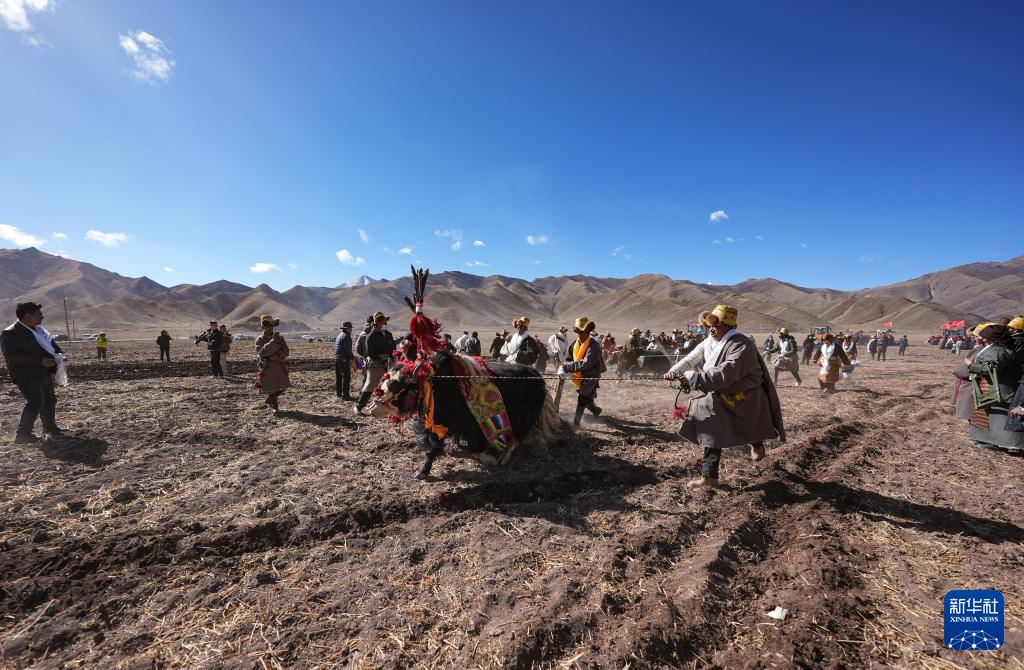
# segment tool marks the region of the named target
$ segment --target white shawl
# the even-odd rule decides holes
[[[55,379],[55,383],[60,386],[66,386],[68,382],[64,355],[55,351],[53,344],[53,339],[49,332],[40,325],[33,328],[28,326],[23,322],[19,320],[18,323],[30,331],[41,348],[53,356],[57,365],[57,369]]]

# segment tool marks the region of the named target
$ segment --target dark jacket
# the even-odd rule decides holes
[[[481,344],[478,338],[470,337],[465,340],[465,341],[463,346],[466,354],[474,356],[481,356]]]
[[[1019,383],[1024,383],[1024,332],[1015,334],[1012,338],[1012,347],[1017,365],[1017,373],[1016,375]]]
[[[209,331],[207,336],[208,350],[212,352],[220,352],[224,337],[223,333],[221,333],[219,329],[213,329]]]
[[[367,337],[366,344],[367,359],[378,363],[389,364],[395,345],[393,335],[388,331],[379,330],[373,329]]]
[[[500,356],[500,352],[505,340],[502,336],[496,336],[493,340],[489,350],[489,352],[492,356],[496,357]]]
[[[167,334],[161,334],[156,338],[156,342],[160,349],[169,349],[171,341],[171,337]]]
[[[576,342],[569,346],[566,355],[566,360],[563,365],[563,370],[568,373],[580,372],[585,380],[577,390],[580,396],[593,398],[597,396],[600,375],[607,371],[600,344],[596,339],[591,336],[591,340],[582,359],[578,361],[574,361],[574,353]]]
[[[12,379],[45,379],[45,374],[56,374],[56,368],[43,368],[42,363],[42,358],[54,358],[40,346],[30,328],[17,321],[0,332],[0,349],[5,359],[8,371]],[[55,341],[50,341],[56,353],[63,353]]]
[[[804,340],[802,344],[802,349],[804,353],[811,352],[814,348],[815,344],[815,340],[812,336],[808,335]]]
[[[345,362],[352,360],[354,358],[353,347],[353,341],[350,333],[342,331],[336,338],[334,344],[334,357],[336,361]]]

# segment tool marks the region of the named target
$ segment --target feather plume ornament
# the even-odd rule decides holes
[[[441,325],[437,320],[427,317],[423,312],[426,285],[430,270],[418,269],[411,265],[414,288],[414,298],[405,297],[406,304],[414,311],[409,324],[409,330],[417,345],[418,356],[425,358],[444,350],[445,342],[441,332]]]

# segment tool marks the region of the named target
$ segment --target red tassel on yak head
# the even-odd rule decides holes
[[[414,288],[414,301],[406,297],[405,300],[414,313],[409,324],[410,333],[416,342],[418,353],[425,358],[443,350],[446,342],[441,334],[441,324],[437,321],[426,316],[423,312],[426,282],[429,275],[429,270],[417,269],[411,266]]]

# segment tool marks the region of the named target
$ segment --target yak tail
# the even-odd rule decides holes
[[[562,430],[562,421],[550,395],[549,391],[545,388],[545,393],[544,404],[538,417],[527,437],[528,441],[543,443],[552,438]]]

